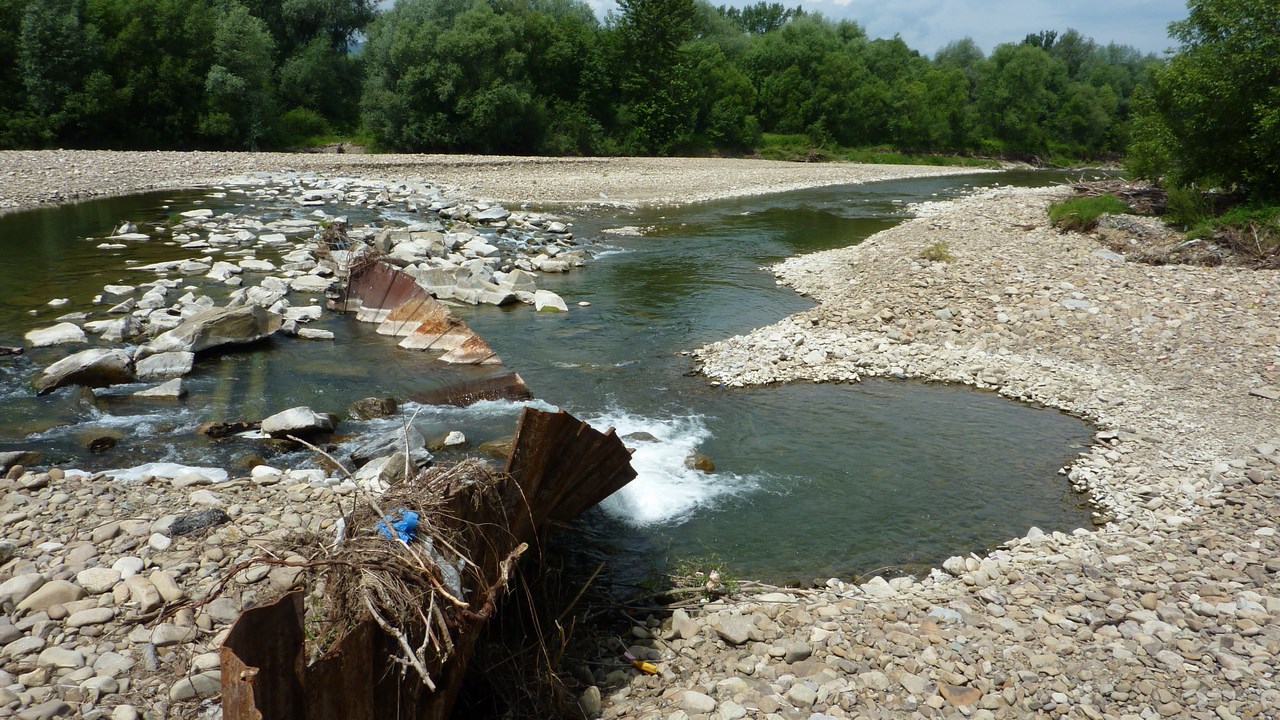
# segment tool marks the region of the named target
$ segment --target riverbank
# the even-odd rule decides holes
[[[425,182],[458,191],[475,200],[541,206],[647,206],[677,204],[772,193],[805,188],[903,178],[975,173],[975,168],[837,163],[793,163],[777,161],[715,158],[560,158],[507,156],[310,154],[231,152],[131,152],[125,151],[0,151],[0,212],[70,201],[155,190],[184,188],[217,183],[224,178],[261,172],[337,173],[359,179]]]
[[[1275,519],[1280,508],[1280,403],[1273,392],[1280,379],[1280,272],[1131,264],[1081,234],[1060,234],[1047,225],[1045,209],[1058,190],[997,190],[959,201],[918,208],[922,216],[850,248],[790,259],[774,268],[781,280],[820,302],[816,308],[755,332],[704,347],[696,353],[708,378],[735,386],[801,380],[848,382],[871,376],[895,376],[971,384],[1079,414],[1099,424],[1097,444],[1070,469],[1069,480],[1095,497],[1110,522],[1096,531],[1026,535],[983,557],[953,558],[926,578],[882,580],[710,605],[693,618],[679,612],[655,647],[666,677],[639,680],[605,700],[605,717],[666,717],[675,708],[689,716],[888,717],[971,715],[975,717],[1272,717],[1280,703],[1275,657],[1280,648],[1280,581]]]

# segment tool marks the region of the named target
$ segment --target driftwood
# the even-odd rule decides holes
[[[308,588],[241,614],[222,648],[223,717],[227,720],[438,719],[450,717],[480,630],[495,612],[519,557],[531,548],[536,554],[548,534],[634,479],[629,452],[611,430],[603,434],[567,414],[524,409],[504,472],[492,473],[475,460],[406,480],[379,498],[366,497],[367,509],[348,514],[351,537],[332,548],[323,547],[305,564]],[[412,507],[422,515],[420,527],[427,540],[393,541],[368,530],[396,507]],[[338,614],[321,627],[312,627],[309,603],[319,601]],[[307,644],[325,641],[316,658],[308,658]],[[263,558],[262,563],[288,564],[276,558]]]

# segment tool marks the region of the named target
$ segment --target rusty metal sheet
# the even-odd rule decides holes
[[[631,453],[611,429],[602,433],[562,410],[552,413],[526,406],[522,411],[505,469],[521,487],[533,512],[516,514],[512,524],[515,537],[529,537],[536,530],[544,535],[602,501],[635,478],[636,474],[630,463]],[[538,528],[527,526],[535,516],[543,519]]]
[[[435,351],[441,353],[439,360],[451,364],[480,365],[502,365],[502,360],[486,341],[452,313],[446,305],[435,298],[410,275],[384,262],[372,262],[351,270],[341,308],[347,311],[354,311],[358,320],[379,324],[376,333],[400,338],[399,346],[406,349]],[[520,389],[527,393],[521,380]]]
[[[502,375],[457,383],[444,387],[412,394],[412,399],[423,404],[445,404],[463,407],[482,400],[527,400],[533,397],[520,375],[516,373],[507,373]]]
[[[225,720],[306,720],[302,679],[300,675],[303,647],[302,610],[303,593],[293,592],[271,604],[247,610],[237,619],[220,650],[220,657],[223,716]]]

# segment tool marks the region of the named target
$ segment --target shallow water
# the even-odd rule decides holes
[[[716,554],[741,575],[771,580],[847,575],[883,566],[914,567],[1024,534],[1029,526],[1067,530],[1090,524],[1088,509],[1055,473],[1089,441],[1089,427],[1076,419],[969,389],[902,381],[727,390],[690,374],[693,363],[680,352],[773,322],[812,304],[776,282],[762,267],[795,254],[848,245],[904,219],[904,203],[949,197],[974,184],[1051,182],[1050,176],[1005,174],[878,183],[579,219],[574,230],[582,237],[625,224],[650,228],[643,237],[600,235],[612,249],[583,269],[539,284],[565,296],[569,314],[534,313],[530,308],[465,308],[458,312],[526,380],[540,402],[559,405],[600,426],[614,425],[634,448],[639,478],[566,536],[628,571],[661,567],[669,555]],[[0,448],[40,446],[51,459],[97,469],[157,460],[223,465],[265,449],[240,442],[209,443],[193,433],[204,420],[256,418],[298,403],[340,413],[353,399],[386,393],[404,397],[452,378],[450,372],[348,318],[327,315],[319,324],[339,336],[335,344],[284,339],[202,361],[188,381],[192,396],[175,410],[126,398],[129,387],[95,398],[69,389],[36,400],[26,381],[64,351],[51,348],[0,361]],[[196,202],[232,208],[238,200],[169,193],[108,200],[0,218],[0,271],[19,280],[0,287],[0,344],[20,344],[22,333],[86,304],[105,282],[141,282],[153,276],[126,269],[124,251],[95,251],[96,239],[124,220],[156,223]],[[475,444],[509,435],[520,405],[498,401],[465,409],[406,406],[428,438],[458,428]],[[151,241],[127,255],[145,262],[199,255]],[[84,457],[83,438],[103,431],[122,435],[119,446],[101,457]],[[694,449],[711,457],[717,470],[709,474],[685,468],[684,459]],[[344,433],[391,428],[397,421],[343,424]],[[44,305],[55,296],[72,302],[55,310]],[[278,462],[305,461],[296,453]]]

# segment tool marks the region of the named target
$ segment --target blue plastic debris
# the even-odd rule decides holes
[[[419,518],[416,512],[403,508],[394,508],[384,521],[379,521],[375,527],[387,539],[398,539],[407,543],[412,541],[416,534]],[[391,535],[394,530],[395,536]],[[390,528],[387,526],[390,521]],[[398,516],[398,520],[394,519]]]

